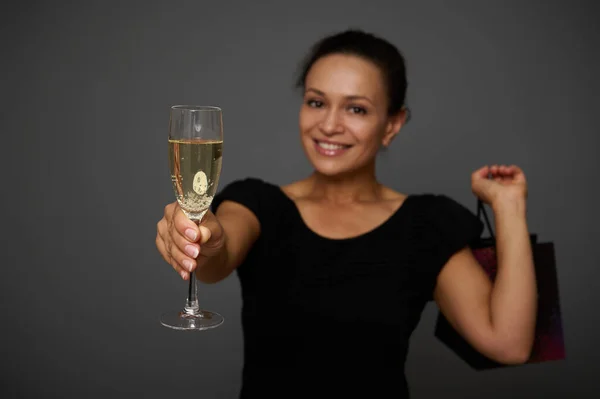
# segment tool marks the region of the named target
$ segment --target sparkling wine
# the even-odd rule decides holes
[[[191,219],[201,219],[210,206],[217,189],[222,163],[222,141],[199,139],[181,139],[179,140],[169,140],[169,162],[173,186],[177,200],[184,213]]]

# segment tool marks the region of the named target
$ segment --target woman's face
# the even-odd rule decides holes
[[[382,145],[387,146],[401,127],[404,113],[392,117],[388,116],[388,100],[384,79],[378,67],[371,62],[353,55],[333,54],[321,58],[314,63],[306,77],[304,99],[299,119],[302,144],[309,160],[317,171],[328,176],[337,176],[356,173],[374,164],[377,153]]]

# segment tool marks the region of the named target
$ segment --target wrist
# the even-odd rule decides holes
[[[491,208],[493,209],[495,215],[502,215],[522,217],[526,217],[526,200],[523,196],[507,195],[501,195],[496,198],[491,204]]]

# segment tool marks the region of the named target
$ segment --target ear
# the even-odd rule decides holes
[[[407,121],[408,113],[407,109],[404,107],[394,115],[390,116],[388,122],[387,121],[386,131],[381,144],[385,147],[388,147],[404,125]]]

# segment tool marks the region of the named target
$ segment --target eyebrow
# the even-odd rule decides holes
[[[373,101],[369,98],[365,96],[357,95],[348,95],[350,96],[345,96],[347,99],[354,100],[362,99],[367,101],[373,104]],[[321,96],[325,96],[325,93],[317,89],[313,88],[307,88],[305,92],[313,92]]]

